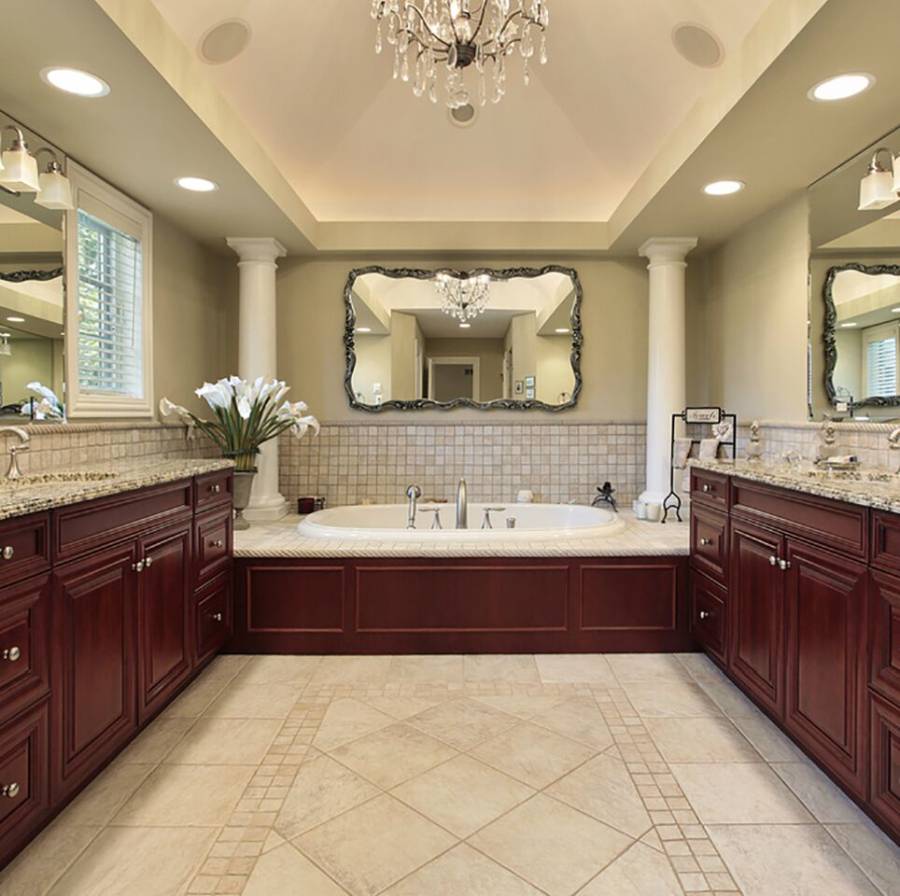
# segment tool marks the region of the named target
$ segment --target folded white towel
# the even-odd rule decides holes
[[[707,438],[700,441],[699,458],[708,460],[717,458],[719,443],[719,438]]]
[[[692,447],[692,440],[689,438],[677,438],[674,440],[673,461],[673,467],[676,469],[684,469]]]

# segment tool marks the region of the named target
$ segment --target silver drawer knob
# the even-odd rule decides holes
[[[8,561],[13,559],[15,552],[15,550],[13,546],[8,545],[3,547],[2,551],[2,555],[3,559]]]
[[[138,561],[132,565],[132,570],[137,573],[141,573],[144,568],[144,561]]]
[[[223,618],[223,614],[221,612],[217,612],[212,614],[211,613],[211,617],[214,621],[218,622],[222,622]]]
[[[698,543],[702,546],[712,546],[712,540],[705,537],[701,537]]]
[[[19,660],[21,656],[21,651],[18,646],[14,646],[3,650],[0,656],[4,660],[11,662],[15,662]]]
[[[153,562],[153,558],[151,556],[147,556],[144,560],[144,566],[147,570],[148,569],[150,568]]]
[[[773,556],[769,556],[768,561],[770,565],[774,567],[774,566],[778,565],[778,559],[776,556],[772,555]]]
[[[710,490],[710,485],[705,483],[702,486],[702,491],[707,494]]]
[[[209,486],[209,491],[214,494],[219,494],[221,490],[221,484],[213,484]]]
[[[791,566],[790,561],[784,560],[779,560],[778,563],[780,570],[784,571],[788,570]]]
[[[210,542],[210,547],[216,548],[220,548],[224,547],[224,543],[222,539],[217,539]]]
[[[0,796],[8,798],[14,798],[18,796],[20,792],[20,786],[17,782],[13,782],[0,788]]]
[[[700,620],[705,620],[711,617],[712,614],[708,611],[704,610],[700,610],[698,615]]]

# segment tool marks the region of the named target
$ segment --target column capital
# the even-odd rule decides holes
[[[683,263],[687,254],[697,246],[698,238],[678,237],[658,237],[647,240],[638,250],[640,255],[648,258],[651,264]]]
[[[263,262],[274,263],[276,259],[287,255],[287,250],[279,241],[273,238],[230,237],[226,239],[227,245],[239,255],[241,262]]]

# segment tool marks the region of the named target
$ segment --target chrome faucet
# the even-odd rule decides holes
[[[407,529],[415,529],[417,506],[417,500],[421,497],[422,492],[419,486],[412,484],[407,488],[406,493],[408,500],[408,510]]]
[[[6,479],[12,481],[18,480],[23,476],[18,464],[18,455],[23,452],[29,450],[30,435],[23,428],[15,426],[1,426],[0,432],[10,432],[17,436],[20,441],[19,444],[12,444],[9,449],[10,462],[6,475]]]
[[[467,517],[468,506],[467,495],[467,486],[466,481],[464,478],[459,481],[456,500],[456,529],[464,529],[468,528]]]

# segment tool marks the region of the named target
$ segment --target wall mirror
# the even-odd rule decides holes
[[[351,271],[345,289],[346,389],[351,406],[373,413],[388,409],[456,408],[561,410],[575,406],[581,389],[581,285],[574,269],[552,266],[537,269],[479,270],[469,271],[366,268]]]
[[[893,186],[889,152],[878,153],[878,164],[884,168],[884,196],[873,204],[869,195],[872,183],[868,176],[875,151],[884,144],[893,153],[900,153],[900,128],[864,150],[812,186],[809,191],[810,270],[808,367],[810,416],[814,418],[831,417],[882,420],[899,416],[900,403],[900,195]]]
[[[35,202],[35,193],[10,189],[2,184],[3,173],[0,173],[0,415],[6,425],[44,419],[60,422],[60,418],[42,412],[38,406],[41,396],[27,386],[35,381],[52,390],[61,399],[64,393],[64,339],[65,299],[63,269],[64,245],[64,212],[43,207]],[[24,129],[31,153],[47,143]],[[5,133],[3,147],[8,148],[11,141],[10,132]],[[11,121],[0,114],[0,127]],[[64,157],[54,148],[54,153],[62,165]]]

